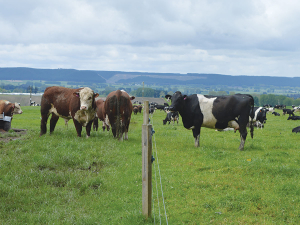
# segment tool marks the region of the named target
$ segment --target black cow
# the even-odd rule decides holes
[[[168,112],[165,119],[163,121],[163,125],[165,125],[168,121],[170,125],[171,120],[172,122],[173,120],[173,124],[174,124],[176,120],[178,125],[179,117],[179,116],[178,112]]]
[[[300,116],[289,116],[287,120],[300,120]]]
[[[279,116],[281,115],[277,112],[273,112],[272,114],[274,114],[275,116]]]
[[[288,114],[289,114],[290,117],[290,115],[294,116],[294,108],[293,110],[289,109],[283,109],[283,115]]]
[[[155,109],[157,109],[164,110],[165,106],[163,105],[155,105],[155,107],[154,105]]]
[[[200,133],[201,127],[205,127],[215,129],[224,129],[228,127],[236,128],[235,130],[239,129],[241,140],[239,149],[243,150],[247,134],[247,130],[246,126],[249,121],[249,117],[251,112],[250,129],[252,139],[253,137],[253,125],[252,120],[254,117],[254,100],[251,95],[243,94],[238,94],[227,96],[209,96],[197,94],[190,95],[190,96],[183,95],[178,91],[173,94],[173,96],[167,95],[165,97],[172,100],[171,106],[169,107],[170,111],[178,111],[181,116],[184,127],[188,129],[192,129],[195,140],[195,146],[199,148]]]
[[[293,132],[297,133],[300,132],[300,126],[293,128],[292,131]]]

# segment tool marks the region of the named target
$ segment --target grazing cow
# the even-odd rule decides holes
[[[168,112],[165,119],[163,121],[163,125],[165,125],[168,121],[170,125],[170,122],[173,121],[173,125],[174,124],[176,120],[178,125],[179,120],[179,116],[178,112],[174,111],[176,112]]]
[[[52,115],[50,122],[50,135],[54,130],[60,116],[67,121],[73,119],[74,124],[77,132],[77,136],[81,137],[82,126],[86,128],[86,134],[89,138],[92,123],[94,119],[96,110],[95,98],[100,94],[94,93],[91,89],[87,87],[75,89],[68,88],[56,86],[46,88],[41,100],[41,129],[40,136],[44,135],[47,130],[47,121],[50,114]]]
[[[281,115],[277,112],[273,112],[272,114],[274,114],[275,116],[279,116]]]
[[[293,107],[294,112],[300,112],[300,107]]]
[[[138,112],[141,113],[143,108],[144,107],[140,104],[139,106],[138,104]]]
[[[279,105],[275,105],[274,108],[281,109],[287,108],[286,107],[286,105],[281,105],[283,104]]]
[[[153,114],[155,110],[155,107],[152,105],[150,105],[149,108],[149,114]]]
[[[112,131],[114,137],[120,139],[118,140],[123,140],[123,134],[125,133],[124,139],[128,141],[128,131],[132,112],[133,108],[131,101],[132,100],[136,98],[134,96],[130,96],[124,91],[117,90],[110,93],[109,94],[106,99],[104,106],[105,110],[105,112],[108,116],[109,121],[111,125]]]
[[[289,116],[287,120],[300,120],[300,116]]]
[[[289,109],[283,109],[283,115],[288,114],[289,114],[290,117],[290,115],[294,116],[294,108],[293,110]]]
[[[164,110],[165,106],[163,105],[155,105],[155,107],[154,105],[155,109],[157,109]]]
[[[241,140],[239,149],[243,150],[247,134],[247,130],[246,126],[249,121],[249,116],[251,112],[250,130],[252,139],[253,137],[253,125],[252,120],[254,116],[253,106],[254,108],[254,100],[252,96],[244,94],[238,94],[227,96],[209,96],[197,94],[190,95],[190,96],[183,95],[178,91],[173,94],[173,96],[167,95],[165,97],[172,100],[172,104],[169,108],[170,111],[178,111],[181,116],[184,127],[188,129],[192,129],[195,140],[195,146],[199,148],[200,133],[201,127],[204,127],[216,129],[224,129],[228,127],[236,128],[235,130],[239,129]]]
[[[17,103],[12,103],[6,100],[0,100],[0,114],[3,114],[3,111],[5,116],[13,117],[14,114],[21,114],[24,112],[21,109],[20,104],[16,102]]]
[[[98,130],[98,118],[101,122],[102,120],[102,128],[104,132],[106,128],[107,132],[110,129],[107,115],[105,113],[104,105],[104,101],[102,99],[98,99],[96,102],[96,114],[94,120],[93,126],[93,130],[99,131]]]
[[[293,128],[292,131],[293,132],[297,133],[300,132],[300,126]]]

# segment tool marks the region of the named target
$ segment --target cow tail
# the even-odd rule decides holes
[[[121,123],[120,112],[121,114],[120,109],[120,96],[117,96],[116,102],[117,104],[117,111],[116,126],[116,136],[119,140],[120,137],[121,131]]]
[[[251,137],[253,140],[254,132],[254,127],[253,123],[254,113],[254,100],[252,96],[251,97],[251,103],[250,118],[250,122],[249,120],[250,126],[250,131]]]

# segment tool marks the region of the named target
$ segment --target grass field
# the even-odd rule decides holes
[[[78,138],[72,121],[65,128],[64,121],[60,119],[53,134],[39,137],[40,127],[40,116],[39,107],[22,107],[24,114],[15,116],[12,122],[12,128],[28,129],[27,134],[16,140],[5,143],[0,141],[0,224],[149,224],[160,223],[159,214],[162,214],[161,223],[167,224],[164,216],[163,201],[160,194],[160,183],[157,171],[157,183],[153,172],[154,209],[152,218],[145,220],[142,214],[142,155],[141,150],[142,114],[132,115],[128,141],[119,142],[113,138],[111,132],[93,131],[89,139],[85,139],[85,130],[83,130],[83,138]],[[300,122],[287,120],[287,116],[276,117],[268,113],[264,129],[254,129],[254,140],[248,136],[244,151],[237,150],[240,142],[239,134],[230,131],[218,132],[212,129],[201,128],[200,148],[195,148],[192,132],[183,128],[181,120],[178,125],[161,125],[166,113],[158,111],[150,118],[155,132],[153,139],[154,143],[155,168],[159,164],[166,211],[169,224],[300,224],[300,172],[299,135],[291,132]],[[155,197],[159,190],[159,198]],[[160,208],[156,205],[159,200]]]

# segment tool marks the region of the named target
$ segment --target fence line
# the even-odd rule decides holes
[[[163,203],[165,215],[166,220],[166,224],[168,224],[168,221],[167,216],[165,203],[164,198],[163,190],[162,185],[161,174],[159,166],[159,162],[158,158],[156,142],[155,137],[155,133],[153,133],[153,139],[152,146],[154,141],[154,146],[155,146],[154,150],[156,155],[154,156],[156,156],[155,160],[157,164],[158,171],[160,180],[161,191]],[[159,211],[160,225],[161,223],[161,219],[159,203],[158,194],[157,182],[156,175],[156,168],[154,163],[155,177],[156,186],[157,194],[157,198]],[[151,118],[150,122],[152,123],[152,127],[154,131],[153,118],[153,114],[151,114]]]

